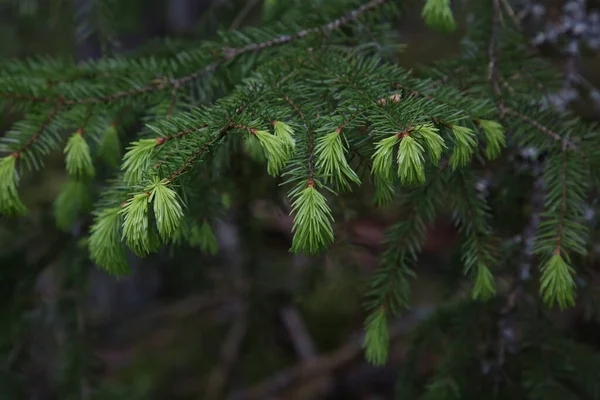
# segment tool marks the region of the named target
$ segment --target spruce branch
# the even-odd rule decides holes
[[[201,156],[206,153],[209,149],[223,138],[230,130],[234,128],[233,124],[229,124],[220,129],[215,138],[207,141],[200,147],[189,157],[185,161],[178,169],[166,178],[166,183],[171,183],[189,170],[199,158]],[[157,164],[153,167],[157,168]]]
[[[567,205],[567,176],[566,153],[566,140],[563,140],[563,144],[561,153],[560,180],[560,191],[561,195],[560,204],[560,211],[559,213],[555,248],[553,253],[560,256],[561,252],[561,242],[563,229],[565,221],[565,217]]]
[[[456,190],[452,204],[455,221],[464,240],[462,248],[462,259],[464,266],[464,274],[475,272],[475,282],[472,294],[473,298],[488,299],[496,294],[494,278],[489,269],[497,263],[497,255],[495,249],[495,241],[492,237],[492,232],[488,221],[490,217],[490,209],[482,195],[476,193],[475,180],[472,173],[463,169],[454,172],[451,178],[451,187]]]
[[[569,253],[585,255],[587,251],[586,244],[588,233],[587,227],[581,223],[583,207],[588,188],[588,168],[585,161],[576,152],[568,149],[566,139],[559,153],[551,155],[547,162],[544,178],[547,189],[543,219],[538,231],[534,248],[535,253],[542,257],[540,288],[540,293],[547,304],[552,305],[556,301],[561,309],[575,303],[575,287],[573,276],[575,272],[571,265]]]
[[[506,108],[505,111],[506,113],[517,117],[526,123],[534,127],[541,132],[552,138],[555,142],[561,142],[565,141],[566,146],[571,149],[577,150],[578,146],[568,139],[564,139],[561,135],[549,128],[543,125],[537,121],[526,115],[510,108]]]
[[[499,25],[501,17],[501,12],[500,5],[498,0],[491,0],[493,5],[492,22],[490,28],[491,30],[488,48],[488,56],[489,60],[488,69],[488,78],[490,81],[496,100],[496,105],[501,118],[503,118],[506,111],[500,88],[498,68],[497,63],[498,63],[497,48]]]
[[[386,4],[390,0],[372,0],[332,21],[317,27],[304,29],[290,35],[281,35],[262,42],[249,44],[238,48],[223,48],[221,52],[222,56],[217,60],[194,72],[177,78],[170,78],[166,77],[155,79],[141,87],[136,87],[104,95],[75,99],[64,98],[62,103],[66,106],[72,106],[79,104],[113,103],[121,99],[164,90],[182,87],[193,82],[203,76],[215,71],[224,64],[248,53],[259,52],[266,49],[287,44],[314,34],[330,32],[357,21],[361,16]],[[7,93],[0,93],[0,97],[19,99],[37,102],[48,102],[49,99],[21,94]]]
[[[410,286],[409,279],[415,276],[412,266],[416,262],[426,235],[427,226],[435,220],[436,213],[440,206],[439,201],[443,198],[442,193],[443,187],[440,172],[445,168],[445,164],[438,167],[430,180],[423,185],[417,186],[409,186],[400,198],[403,204],[408,206],[406,218],[390,227],[386,233],[385,242],[386,249],[381,256],[379,267],[371,278],[366,296],[366,307],[369,312],[365,327],[366,331],[364,346],[371,362],[381,364],[385,362],[388,354],[387,327],[387,322],[409,306]]]
[[[48,113],[48,114],[36,132],[18,149],[14,152],[15,158],[19,159],[23,153],[27,152],[37,141],[43,133],[48,125],[53,119],[56,115],[58,111],[62,110],[64,103],[62,97],[57,100],[55,107]]]

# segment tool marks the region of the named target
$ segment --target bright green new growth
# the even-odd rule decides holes
[[[456,30],[456,23],[450,5],[450,0],[427,0],[425,5],[422,11],[422,15],[427,25],[442,32],[452,32]]]
[[[84,178],[90,178],[95,175],[95,171],[91,157],[89,146],[83,137],[81,132],[76,132],[71,136],[66,145],[64,150],[65,156],[66,168],[69,174],[74,177],[83,179]]]
[[[26,214],[28,210],[27,209],[20,199],[17,191],[18,175],[16,169],[16,157],[9,155],[10,156],[3,157],[0,162],[0,212],[6,215],[17,216]]]
[[[450,158],[449,162],[453,170],[467,165],[471,159],[477,144],[475,134],[472,129],[463,126],[453,125],[452,130],[454,137],[454,150]]]
[[[131,144],[127,149],[128,150],[123,157],[123,163],[121,167],[121,170],[125,171],[124,176],[124,180],[131,185],[139,183],[142,180],[144,172],[149,166],[149,164],[152,159],[153,153],[157,143],[155,139],[142,139]]]
[[[490,120],[479,120],[478,122],[482,129],[487,142],[486,149],[486,155],[488,159],[492,159],[496,158],[500,155],[502,150],[506,145],[506,141],[504,132],[504,128],[501,124],[496,121]]]
[[[393,151],[394,147],[399,140],[398,135],[394,135],[381,140],[375,145],[375,151],[373,155],[373,160],[372,173],[384,181],[389,182],[393,180],[392,166],[393,162]]]
[[[92,200],[89,183],[77,180],[71,179],[66,184],[61,192],[54,202],[54,212],[57,226],[64,231],[68,231],[75,223],[78,217],[84,212],[88,210],[92,203]]]
[[[364,339],[363,346],[365,349],[365,356],[366,360],[376,366],[380,366],[385,364],[387,360],[389,351],[389,337],[387,319],[387,313],[382,309],[379,310],[369,315],[366,324],[365,338]]]
[[[125,275],[130,272],[128,265],[124,247],[121,241],[121,229],[122,219],[120,206],[101,210],[100,212],[95,212],[94,222],[90,229],[89,246],[91,259],[98,265],[111,274],[118,276]]]
[[[99,152],[104,161],[111,167],[116,168],[119,164],[121,160],[121,145],[117,129],[115,125],[110,125],[106,130],[104,134],[101,139]]]
[[[341,134],[335,131],[316,139],[315,152],[317,156],[317,168],[321,170],[325,176],[325,182],[337,181],[344,189],[350,189],[350,181],[360,186],[360,179],[352,169],[348,163],[345,156],[345,149],[342,142]]]
[[[286,124],[280,121],[276,121],[274,124],[274,130],[275,134],[285,145],[289,153],[289,156],[291,156],[295,148],[295,141],[293,137],[294,133],[293,128]]]
[[[207,254],[214,255],[218,252],[218,243],[213,231],[209,222],[205,220],[199,229],[198,234],[198,240],[200,245],[201,251]]]
[[[437,165],[443,152],[447,147],[442,137],[436,132],[440,131],[431,124],[425,124],[415,128],[411,136],[417,139],[427,150],[434,165]]]
[[[282,171],[290,156],[289,147],[289,143],[281,139],[280,137],[273,135],[267,131],[257,130],[253,134],[259,141],[265,151],[268,163],[267,164],[267,170],[269,175],[276,176]]]
[[[575,283],[573,277],[575,270],[566,263],[560,254],[553,254],[541,268],[542,274],[540,286],[540,293],[547,304],[551,306],[556,302],[561,309],[575,305]]]
[[[122,227],[122,239],[125,239],[127,246],[131,248],[135,253],[142,256],[148,254],[153,251],[155,247],[150,234],[149,225],[148,207],[149,199],[149,193],[139,193],[128,199],[120,212],[124,216]]]
[[[494,296],[496,293],[494,278],[491,272],[488,267],[484,264],[480,262],[477,266],[477,273],[475,282],[472,294],[472,299],[478,299],[487,300]]]
[[[160,181],[156,177],[153,183],[146,190],[150,192],[148,201],[153,203],[153,209],[157,227],[160,235],[164,241],[168,241],[179,229],[183,212],[177,193],[167,185],[167,179]]]
[[[331,223],[333,220],[330,209],[324,196],[316,190],[313,182],[304,189],[298,192],[292,205],[292,213],[295,213],[294,223],[292,229],[294,233],[292,244],[290,251],[294,253],[299,253],[304,251],[310,254],[315,254],[327,248],[334,240],[334,235]]]
[[[397,156],[398,170],[398,174],[400,177],[403,184],[412,184],[425,182],[425,178],[424,159],[423,155],[424,149],[417,141],[410,136],[406,136],[401,139]]]

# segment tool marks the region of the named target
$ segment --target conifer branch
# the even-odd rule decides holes
[[[567,205],[567,178],[566,155],[566,149],[567,143],[565,138],[562,143],[561,156],[561,170],[560,174],[561,178],[561,191],[560,210],[558,219],[556,239],[556,243],[554,251],[554,255],[561,255],[561,246],[562,234],[563,228]]]
[[[427,226],[434,221],[442,199],[440,174],[448,165],[444,163],[437,168],[434,176],[423,185],[407,190],[401,199],[408,207],[406,218],[390,227],[386,233],[385,242],[386,249],[381,256],[379,268],[371,278],[370,286],[366,296],[367,300],[366,304],[369,314],[365,326],[366,332],[364,345],[366,349],[366,358],[371,362],[378,365],[385,363],[388,355],[388,345],[386,333],[388,321],[403,309],[408,308],[410,285],[408,280],[416,274],[410,267],[416,262],[425,238]]]
[[[309,156],[308,161],[308,174],[307,187],[315,187],[315,171],[314,160],[315,156],[314,145],[314,136],[311,130],[307,131],[308,139],[308,152]]]
[[[557,142],[562,142],[563,138],[556,132],[541,124],[537,121],[528,116],[513,109],[507,107],[505,110],[506,113],[513,115],[537,129],[541,132],[547,135]],[[576,150],[578,149],[577,145],[567,139],[564,139],[566,147]]]
[[[343,129],[363,112],[362,110],[358,110],[353,113],[344,121],[337,127],[335,131],[336,131],[337,134],[341,134],[341,133]]]
[[[497,40],[501,15],[500,5],[498,0],[492,0],[493,8],[491,31],[488,49],[489,64],[488,65],[488,78],[491,83],[493,92],[496,98],[496,104],[501,118],[503,118],[505,113],[505,107],[499,83],[499,76],[497,62]]]
[[[173,85],[173,89],[172,89],[170,102],[168,110],[166,116],[167,119],[171,119],[170,118],[175,108],[175,105],[177,101],[177,93],[181,85],[178,83]]]
[[[490,269],[497,261],[494,251],[495,246],[487,220],[489,219],[489,207],[481,194],[475,193],[475,186],[472,177],[468,176],[466,171],[462,170],[455,173],[454,179],[458,180],[455,185],[458,193],[452,206],[459,231],[464,238],[463,253],[464,273],[475,272],[476,277],[473,292],[473,298],[488,299],[496,293],[494,280]]]
[[[366,13],[385,4],[390,0],[371,0],[341,17],[335,20],[317,27],[304,29],[291,35],[281,35],[265,41],[251,44],[238,48],[222,48],[223,57],[188,75],[171,79],[163,78],[154,80],[142,87],[130,89],[96,97],[90,97],[79,99],[72,99],[64,98],[62,103],[66,106],[72,106],[78,104],[90,104],[112,102],[124,98],[167,89],[186,85],[209,73],[216,71],[222,65],[242,55],[253,52],[259,52],[265,49],[290,43],[294,41],[320,32],[327,33],[354,22]],[[1,97],[17,98],[37,102],[48,102],[48,99],[32,96],[9,93],[0,93]]]
[[[301,118],[303,119],[305,118],[304,114],[300,108],[295,104],[289,96],[286,95],[283,97],[288,104],[291,105]]]
[[[56,114],[63,106],[62,98],[59,98],[54,108],[50,111],[48,115],[42,123],[38,130],[27,140],[23,146],[13,153],[13,157],[20,158],[21,154],[29,150],[35,143],[43,133],[46,128],[56,115]]]
[[[157,146],[158,146],[162,145],[171,140],[178,139],[182,138],[184,136],[202,129],[207,127],[208,125],[205,123],[201,123],[201,124],[195,127],[183,130],[171,135],[158,137],[156,139]]]
[[[78,133],[82,136],[88,123],[93,114],[92,112],[93,110],[93,106],[91,105],[87,107],[87,110],[84,119],[81,124],[80,128],[78,129]]]
[[[17,93],[12,93],[8,92],[10,93],[0,93],[0,97],[7,98],[7,99],[24,100],[34,103],[49,103],[53,101],[53,99],[49,98],[35,96]]]
[[[199,157],[209,150],[212,146],[223,138],[231,129],[235,128],[235,126],[231,124],[228,124],[221,129],[218,133],[214,139],[208,141],[198,149],[189,157],[185,161],[179,168],[177,171],[173,172],[170,176],[166,178],[166,183],[169,184],[189,170]]]
[[[46,85],[47,89],[48,88],[62,84],[74,83],[79,80],[89,80],[99,78],[110,78],[115,76],[115,74],[111,72],[82,72],[82,73],[71,76],[61,80],[48,79]]]
[[[409,92],[411,96],[417,96],[425,98],[429,100],[445,106],[452,107],[457,113],[461,114],[470,119],[473,123],[477,124],[481,118],[477,116],[471,115],[459,104],[454,102],[449,101],[417,89],[409,87],[406,83],[395,82],[392,84],[396,87]],[[429,116],[433,122],[440,123],[444,125],[449,128],[453,126],[448,122],[446,122],[437,117]]]

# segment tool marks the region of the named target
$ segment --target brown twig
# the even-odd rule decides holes
[[[284,98],[287,103],[291,105],[294,109],[300,116],[300,117],[304,119],[304,114],[301,110],[292,100],[289,96],[285,95]]]
[[[221,139],[232,129],[247,129],[252,132],[251,128],[229,122],[228,124],[219,130],[219,132],[215,138],[205,143],[189,157],[179,169],[167,178],[167,182],[170,183],[177,178],[185,173],[190,168],[200,155],[204,154],[212,145]],[[166,140],[177,138],[197,130],[198,129],[192,129],[192,131],[186,130],[172,136],[164,138]],[[249,104],[243,104],[236,109],[236,115],[242,114],[248,105]],[[166,162],[164,159],[163,161],[157,163],[152,167],[156,169]],[[200,127],[206,127],[207,125],[203,123]]]
[[[62,102],[62,98],[59,98],[55,107],[50,112],[42,123],[39,128],[24,145],[15,152],[13,152],[13,157],[19,158],[22,153],[26,151],[38,140],[40,136],[55,116],[57,112],[61,109],[63,104]]]
[[[272,39],[263,42],[250,44],[240,48],[227,48],[223,49],[223,57],[216,61],[195,72],[185,76],[168,80],[165,78],[155,80],[140,88],[134,88],[98,97],[92,97],[81,99],[64,99],[63,104],[68,106],[72,106],[78,104],[88,104],[108,102],[118,100],[125,97],[133,96],[188,84],[208,73],[212,72],[225,63],[239,56],[247,53],[261,51],[265,49],[286,44],[313,34],[332,31],[357,20],[364,14],[381,6],[390,1],[388,0],[371,0],[350,12],[346,15],[326,24],[316,27],[302,30],[292,35],[281,35]],[[24,99],[35,102],[51,102],[51,99],[44,98],[33,96],[10,93],[0,93],[0,97]]]
[[[292,340],[296,352],[301,360],[308,360],[316,357],[316,351],[313,342],[300,314],[296,308],[292,307],[285,307],[280,310],[280,315],[285,326]]]
[[[240,316],[235,319],[221,348],[220,359],[220,363],[211,373],[208,382],[205,394],[203,398],[207,400],[217,400],[222,392],[230,372],[235,362],[239,355],[243,340],[247,332],[247,318],[244,311]]]
[[[171,94],[171,98],[168,110],[166,115],[167,119],[170,119],[174,110],[176,102],[177,102],[177,91],[179,90],[180,84],[175,84],[173,87]]]
[[[167,183],[171,183],[177,178],[185,173],[194,163],[199,157],[203,154],[215,143],[224,137],[232,127],[230,123],[220,130],[217,136],[213,139],[206,142],[189,157],[186,160],[180,167],[177,171],[173,172],[166,180]]]
[[[282,372],[263,382],[244,391],[239,392],[235,392],[228,396],[228,400],[262,400],[274,397],[280,391],[291,386],[334,371],[360,356],[363,352],[364,333],[355,336],[344,345],[335,351],[310,360],[301,362],[295,366]],[[390,342],[411,331],[419,323],[419,318],[415,316],[408,316],[397,322],[392,324],[389,333]]]
[[[505,108],[506,113],[517,117],[523,121],[533,126],[543,133],[549,136],[556,141],[563,141],[563,138],[559,134],[552,130],[541,124],[535,120],[515,110],[510,108]],[[565,139],[565,145],[569,148],[574,150],[578,149],[577,145],[570,141]]]
[[[491,31],[488,49],[488,56],[489,60],[488,69],[488,79],[490,80],[494,94],[496,98],[496,105],[500,114],[500,117],[503,118],[505,113],[505,108],[501,92],[499,81],[499,76],[497,68],[497,50],[496,48],[497,44],[498,26],[500,22],[501,12],[499,0],[492,0],[493,6],[493,18],[491,26]]]
[[[566,211],[567,195],[567,178],[566,155],[567,146],[566,143],[566,137],[562,143],[561,166],[561,202],[560,213],[558,223],[556,242],[554,253],[555,254],[560,256],[561,250],[562,233],[564,228],[564,223]]]

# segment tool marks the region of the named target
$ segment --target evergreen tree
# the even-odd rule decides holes
[[[461,50],[455,57],[409,71],[397,61],[399,40],[390,26],[402,11],[403,2],[386,0],[265,3],[264,22],[260,26],[221,32],[215,41],[174,43],[129,54],[112,51],[114,31],[109,26],[117,2],[97,0],[98,33],[104,40],[106,56],[85,62],[39,57],[0,63],[0,95],[2,105],[23,115],[0,140],[0,211],[6,216],[27,219],[28,208],[19,195],[19,181],[43,169],[49,154],[62,151],[69,179],[53,202],[56,226],[68,232],[84,221],[84,235],[73,248],[74,257],[87,257],[109,274],[120,277],[130,274],[130,253],[145,258],[165,247],[190,246],[214,254],[217,250],[213,224],[226,208],[222,197],[243,167],[256,164],[278,184],[276,196],[284,197],[293,217],[291,252],[313,255],[329,251],[339,237],[335,222],[343,218],[345,200],[373,187],[372,207],[398,206],[403,216],[388,229],[379,267],[366,289],[365,356],[373,365],[385,364],[389,351],[388,325],[410,308],[410,290],[427,230],[439,216],[450,212],[461,237],[459,270],[450,274],[458,285],[442,307],[436,310],[413,332],[408,355],[398,385],[399,399],[480,399],[486,397],[536,399],[600,398],[600,358],[593,346],[559,330],[552,324],[551,307],[594,306],[595,283],[591,272],[595,230],[586,213],[594,204],[599,178],[600,143],[597,127],[549,104],[548,92],[561,87],[562,79],[530,45],[512,8],[505,0],[477,1],[467,24]],[[423,21],[433,29],[449,34],[458,28],[449,0],[427,0],[421,5]],[[416,365],[426,352],[435,352],[438,358],[432,376],[418,375]],[[467,296],[458,274],[467,276]]]

